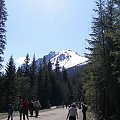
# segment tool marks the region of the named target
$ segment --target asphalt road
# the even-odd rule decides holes
[[[67,112],[68,114],[68,109],[64,108],[65,109],[61,108],[56,108],[58,109],[54,109],[49,111],[39,112],[39,116],[37,118],[33,117],[29,117],[29,120],[66,120]],[[82,115],[80,110],[78,110],[79,118],[79,120],[82,120]],[[19,120],[19,116],[15,116],[14,115],[13,120]],[[6,119],[1,119],[4,120],[8,120]]]

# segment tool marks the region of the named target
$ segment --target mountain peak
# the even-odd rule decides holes
[[[59,52],[57,52],[59,53],[55,55],[57,56],[55,56],[50,60],[53,66],[54,69],[57,59],[59,62],[60,67],[63,67],[63,65],[66,69],[74,66],[78,65],[82,64],[80,65],[84,64],[85,64],[85,63],[88,59],[84,57],[81,56],[75,52],[67,49],[63,50]]]
[[[48,62],[50,60],[52,64],[53,69],[55,69],[55,65],[57,61],[58,61],[61,68],[63,68],[63,67],[67,69],[75,66],[78,66],[86,64],[88,59],[79,55],[79,54],[71,50],[67,49],[63,50],[59,52],[51,51],[49,54],[44,56],[46,58],[46,62]],[[39,58],[37,61],[38,64],[40,59],[41,63],[40,61],[41,64],[43,58]]]

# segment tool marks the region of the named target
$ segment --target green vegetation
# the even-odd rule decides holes
[[[85,55],[89,58],[89,62],[86,68],[82,74],[81,73],[81,78],[83,82],[83,88],[85,100],[91,107],[91,108],[94,112],[97,118],[97,119],[101,120],[105,119],[106,120],[116,120],[120,119],[120,113],[119,115],[120,107],[120,103],[119,105],[120,97],[119,98],[120,90],[120,63],[119,65],[120,57],[120,7],[120,1],[114,0],[97,0],[96,3],[96,9],[94,9],[95,13],[96,13],[92,23],[92,33],[90,34],[91,38],[92,39],[87,41],[90,45],[91,46],[87,48],[90,52],[91,53]]]
[[[91,109],[89,105],[88,108],[88,109],[86,113],[86,120],[90,120]]]
[[[86,120],[90,120],[90,113],[89,110],[86,114]]]

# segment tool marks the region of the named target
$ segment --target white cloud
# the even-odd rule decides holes
[[[20,57],[15,61],[19,64],[23,64],[25,59],[25,57]]]

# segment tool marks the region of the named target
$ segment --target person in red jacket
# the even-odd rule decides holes
[[[22,104],[23,106],[23,120],[25,120],[25,116],[26,116],[28,120],[29,120],[28,113],[29,107],[29,103],[27,99],[28,98],[24,99]]]

